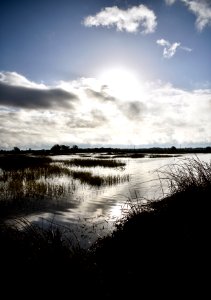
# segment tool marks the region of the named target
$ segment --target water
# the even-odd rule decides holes
[[[159,158],[119,158],[119,160],[127,162],[124,169],[115,169],[98,167],[94,168],[83,168],[83,170],[91,171],[97,175],[119,175],[129,174],[130,178],[129,182],[120,183],[112,186],[92,187],[86,184],[82,184],[76,179],[72,185],[71,193],[61,200],[56,200],[63,202],[62,208],[57,207],[41,213],[34,213],[26,216],[28,221],[37,224],[42,227],[49,226],[49,224],[58,224],[64,228],[70,228],[77,240],[82,246],[86,247],[92,243],[98,237],[106,234],[113,230],[115,221],[122,216],[123,209],[125,208],[128,201],[135,202],[140,201],[144,202],[145,199],[152,201],[163,197],[168,191],[164,183],[159,179],[157,170],[165,166],[176,163],[185,157],[190,157],[194,155],[185,155],[181,157]],[[203,161],[210,161],[211,154],[198,154],[197,157]],[[70,179],[60,178],[55,178],[57,183],[64,182],[69,183]],[[53,159],[59,159],[64,160],[72,158],[69,156],[54,156]]]

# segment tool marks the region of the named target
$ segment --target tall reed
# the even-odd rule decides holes
[[[161,168],[158,172],[162,175],[161,179],[167,182],[170,194],[175,194],[179,192],[193,191],[199,188],[206,189],[211,187],[211,162],[204,162],[200,160],[196,157],[197,158],[189,158],[179,159],[178,163],[169,165]]]

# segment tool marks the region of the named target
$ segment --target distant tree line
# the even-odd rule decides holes
[[[50,152],[55,154],[62,153],[68,153],[77,152],[79,148],[78,147],[77,145],[73,145],[71,149],[70,146],[64,145],[55,144],[50,150]]]
[[[87,153],[99,153],[116,154],[133,153],[166,154],[175,154],[198,153],[211,153],[211,146],[205,147],[198,147],[194,148],[190,147],[184,148],[177,148],[174,146],[167,148],[158,147],[146,148],[114,148],[108,147],[80,148],[76,145],[72,146],[55,144],[48,150],[44,149],[38,150],[33,150],[30,148],[27,150],[21,150],[17,147],[15,147],[11,150],[0,150],[0,153],[22,154],[26,153],[38,155],[64,154]]]

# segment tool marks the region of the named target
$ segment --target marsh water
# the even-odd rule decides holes
[[[126,163],[125,167],[116,168],[94,167],[89,168],[71,167],[76,170],[81,169],[91,172],[95,175],[103,176],[108,175],[129,175],[129,180],[112,185],[92,186],[88,184],[82,184],[79,179],[74,179],[62,176],[49,179],[50,183],[61,184],[68,187],[68,192],[61,196],[54,199],[49,199],[49,207],[43,211],[28,213],[22,216],[28,221],[38,225],[44,227],[54,224],[63,228],[67,228],[71,231],[82,246],[86,247],[95,241],[97,238],[106,234],[113,230],[115,222],[119,219],[130,206],[137,202],[143,205],[148,201],[154,201],[168,194],[168,188],[165,181],[162,178],[162,174],[158,170],[163,170],[169,166],[177,163],[186,157],[191,157],[194,155],[183,155],[179,157],[159,157],[151,158],[147,157],[139,158],[122,157],[117,159]],[[60,156],[51,156],[54,161],[70,160],[73,156],[69,155],[62,155]],[[208,162],[211,158],[211,154],[197,154],[198,159]],[[85,158],[85,155],[73,155],[75,157]],[[90,154],[88,158],[95,158],[96,154]]]

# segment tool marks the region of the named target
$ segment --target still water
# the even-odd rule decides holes
[[[92,168],[83,168],[83,171],[92,171],[94,175],[119,175],[129,174],[129,181],[111,186],[93,187],[86,184],[82,184],[77,180],[72,180],[70,192],[64,199],[56,201],[63,201],[62,209],[58,208],[40,213],[36,213],[26,216],[28,221],[43,227],[49,226],[49,224],[56,224],[63,228],[68,228],[73,232],[76,239],[81,246],[86,247],[93,243],[98,238],[110,232],[114,227],[115,221],[123,215],[124,209],[128,207],[128,202],[134,203],[138,202],[144,204],[146,199],[152,201],[161,198],[168,193],[167,187],[160,177],[158,170],[162,169],[168,166],[179,162],[186,157],[197,156],[191,155],[185,155],[180,157],[156,158],[118,158],[118,160],[124,161],[127,165],[123,168],[119,168],[115,169],[98,167]],[[197,159],[208,162],[211,158],[211,154],[198,154]],[[52,158],[56,160],[68,160],[72,158],[70,155],[64,156],[53,156]],[[70,179],[66,178],[55,178],[56,181],[70,184]],[[94,158],[94,154],[89,157]]]

